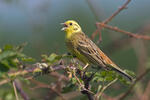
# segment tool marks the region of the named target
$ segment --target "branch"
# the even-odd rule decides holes
[[[107,84],[106,86],[102,87],[101,91],[99,91],[98,94],[97,92],[95,96],[96,100],[100,100],[99,99],[106,88],[107,88],[118,80],[117,77],[116,79]]]
[[[21,96],[24,100],[29,100],[29,99],[28,95],[24,92],[19,82],[19,81],[14,80],[14,85],[15,83],[16,89],[18,90],[18,94],[19,92]]]
[[[140,99],[141,100],[149,100],[150,97],[149,93],[150,95],[150,81],[149,81],[145,89],[145,91],[142,95]]]
[[[61,80],[63,80],[63,81],[69,81],[69,78],[66,76],[57,72],[52,72],[50,74],[52,77],[55,77],[56,79],[59,79],[59,80],[61,79]],[[59,78],[61,78],[59,79]]]
[[[127,6],[130,2],[132,0],[127,0],[121,7],[108,18],[106,20],[101,23],[105,24],[109,24],[107,23],[109,22],[117,15],[123,10],[126,8],[127,8]],[[91,37],[92,37],[93,40],[94,38],[97,34],[99,31],[99,38],[98,42],[100,42],[102,40],[101,37],[101,31],[102,27],[97,26],[97,28],[95,32],[93,33]]]
[[[8,73],[8,77],[10,77],[10,78],[5,79],[0,81],[0,85],[6,84],[7,83],[11,81],[11,77],[13,78],[16,78],[18,76],[23,76],[27,74],[31,73],[35,74],[33,73],[42,73],[43,74],[44,73],[45,74],[53,72],[57,70],[65,69],[67,67],[63,65],[59,65],[49,66],[45,63],[35,63],[37,64],[30,65],[26,65],[27,69],[24,70],[20,70],[15,72],[10,72]]]
[[[107,19],[104,21],[103,20],[103,24],[107,24],[109,22],[117,15],[123,10],[126,8],[127,8],[127,6],[130,2],[132,0],[127,0],[117,11],[112,14],[112,16],[111,16]]]
[[[150,40],[150,36],[142,35],[138,35],[139,33],[134,34],[136,33],[134,33],[122,30],[116,27],[113,27],[109,25],[107,25],[103,23],[96,23],[98,24],[102,27],[104,27],[111,30],[118,32],[123,33],[129,36],[139,39]]]
[[[88,100],[94,100],[93,95],[94,94],[91,90],[90,92],[89,86],[90,84],[89,83],[91,80],[94,74],[89,77],[86,76],[84,72],[83,76],[80,76],[83,81],[83,84],[82,84],[76,75],[74,68],[72,72],[78,83],[81,88],[82,89],[84,89],[80,92],[83,94],[86,94],[88,98]],[[78,69],[79,72],[77,73],[83,73],[79,70]]]
[[[11,81],[10,79],[5,79],[1,81],[0,82],[0,86],[7,83]]]
[[[15,83],[14,81],[12,82],[13,86],[16,99],[16,100],[20,100],[19,99],[16,88]]]
[[[90,82],[92,79],[95,73],[91,74],[89,77],[85,74],[87,73],[85,71],[82,77],[81,75],[81,77],[84,83],[84,87],[86,90],[81,91],[82,94],[86,94],[89,100],[94,100],[94,96],[92,95],[95,93],[91,92],[90,87]]]
[[[56,88],[57,88],[57,84],[53,85],[49,85],[38,81],[31,79],[33,80],[29,80],[33,82],[31,83],[35,83],[37,86],[31,89],[42,88],[48,88],[55,93],[60,97],[61,97],[62,100],[66,100],[63,96]]]

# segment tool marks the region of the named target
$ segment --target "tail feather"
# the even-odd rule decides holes
[[[116,71],[116,72],[128,80],[128,81],[133,82],[133,77],[128,74],[119,68],[116,68],[112,67],[112,70]]]

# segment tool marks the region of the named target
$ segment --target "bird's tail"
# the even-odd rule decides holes
[[[122,76],[126,79],[130,81],[131,82],[135,81],[134,80],[133,77],[128,74],[124,71],[117,67],[118,68],[112,67],[112,71],[113,70]]]

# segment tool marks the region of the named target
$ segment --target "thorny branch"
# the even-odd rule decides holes
[[[111,16],[107,19],[105,21],[96,23],[96,27],[97,27],[96,31],[92,34],[92,39],[94,39],[94,38],[97,34],[98,32],[99,34],[99,38],[98,42],[100,42],[102,40],[101,37],[101,32],[102,28],[107,28],[114,31],[126,34],[126,35],[139,39],[150,40],[150,36],[142,35],[137,34],[123,30],[120,29],[116,27],[112,27],[112,26],[106,24],[109,22],[117,15],[124,9],[128,7],[127,6],[130,2],[132,0],[128,0],[123,4],[124,5],[120,7],[117,11],[112,14],[112,16]]]
[[[147,87],[145,88],[145,92],[144,93],[141,97],[140,99],[143,100],[149,100],[150,96],[149,94],[150,86],[150,82],[149,80]]]
[[[150,40],[150,36],[143,35],[139,35],[137,32],[136,34],[134,33],[122,30],[116,27],[113,27],[109,25],[107,25],[103,23],[97,23],[97,25],[101,25],[99,26],[104,27],[114,31],[123,33],[131,37],[133,37],[139,39]]]
[[[78,87],[81,87],[81,93],[87,95],[88,99],[89,100],[94,100],[94,94],[90,89],[90,82],[92,79],[95,73],[93,73],[89,78],[86,74],[86,71],[84,72],[78,69],[77,70],[73,69],[74,70],[71,70],[73,75],[76,79],[78,84],[76,84],[80,86]],[[80,82],[79,78],[77,76],[79,73],[80,77],[83,81],[84,82]]]
[[[20,83],[18,82],[20,81],[14,80],[14,85],[15,83],[16,89],[18,90],[18,94],[19,92],[21,96],[24,100],[29,100],[29,99],[28,95],[24,92]]]
[[[127,0],[121,7],[108,18],[106,20],[101,23],[105,24],[109,24],[107,23],[109,22],[117,15],[123,10],[126,8],[127,8],[127,6],[130,2],[132,0]],[[92,35],[92,39],[94,39],[94,38],[97,34],[99,31],[99,41],[98,42],[102,41],[101,40],[101,31],[102,27],[101,26],[99,27],[98,25],[96,30]]]
[[[30,73],[34,73],[33,74],[37,72],[48,73],[53,72],[57,70],[65,69],[67,67],[63,65],[59,65],[49,66],[45,63],[35,63],[37,64],[30,65],[26,65],[27,67],[27,69],[21,70],[14,72],[10,72],[8,73],[8,77],[11,77],[9,78],[7,78],[3,80],[0,81],[0,85],[6,84],[7,83],[11,81],[11,79],[10,79],[12,76],[14,78],[18,76],[23,76]]]
[[[37,85],[38,86],[36,86],[31,89],[42,88],[48,88],[55,93],[60,97],[61,97],[62,100],[66,100],[63,96],[56,88],[57,88],[57,84],[55,85],[50,85],[37,81],[33,79],[29,80]]]
[[[53,71],[62,70],[60,69],[64,69],[68,68],[63,65],[51,66],[47,66],[47,64],[45,63],[35,63],[37,64],[33,64],[34,68],[24,69],[26,70],[15,72],[10,72],[8,75],[11,77],[16,77],[22,75],[24,75],[30,73],[38,72],[42,71],[43,73],[43,71],[47,73],[51,73],[49,74],[53,73],[52,75],[56,77],[60,76],[57,74],[59,73],[55,73],[55,75]],[[81,86],[82,84],[82,88],[84,85],[83,91],[81,91],[82,93],[87,95],[89,100],[94,100],[93,97],[94,97],[90,90],[89,89],[89,83],[92,78],[93,75],[90,76],[92,77],[87,77],[84,73],[82,77],[81,75],[81,79],[83,80],[84,84],[80,83]],[[150,69],[148,69],[138,77],[137,78],[133,84],[131,86],[127,92],[120,96],[115,98],[116,97],[112,97],[112,100],[121,100],[125,99],[132,90],[138,81],[140,81],[144,76],[148,74],[149,71],[150,73]],[[11,81],[10,79],[6,79],[6,81],[4,80],[0,82],[1,84],[2,85]],[[17,83],[14,83],[15,88],[17,88],[19,92],[22,92],[20,88],[21,87],[18,87]],[[47,87],[56,92],[58,92],[57,91],[50,87],[42,84],[42,85],[39,86],[46,87]],[[66,77],[62,76],[60,77],[64,78],[62,79],[68,81],[68,79]],[[58,95],[58,96],[62,97],[63,96],[59,93],[57,93]],[[106,96],[103,96],[107,98],[109,97],[105,94],[102,94]],[[25,99],[23,100],[29,100],[27,99],[29,98]],[[111,97],[108,98],[111,100]],[[101,92],[100,94],[102,95]]]
[[[99,92],[95,95],[96,99],[96,100],[100,100],[99,99],[106,88],[107,88],[117,81],[117,77],[116,79],[112,81],[108,84],[106,86],[102,87],[101,91]]]
[[[87,90],[82,90],[81,92],[82,94],[86,94],[89,100],[94,100],[94,96],[93,93],[90,92],[90,82],[92,79],[95,73],[93,73],[92,76],[91,74],[89,78],[84,72],[83,76],[81,76],[82,79],[84,83],[84,88]]]
[[[127,0],[117,11],[112,14],[109,18],[104,21],[103,20],[103,24],[107,24],[109,22],[117,15],[123,10],[127,8],[127,6],[130,2],[132,0]]]

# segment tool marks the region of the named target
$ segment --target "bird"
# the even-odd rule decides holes
[[[92,65],[94,65],[104,69],[105,70],[112,70],[116,72],[120,75],[126,79],[131,82],[133,81],[133,77],[128,74],[114,63],[103,51],[89,38],[88,37],[82,30],[82,29],[78,23],[76,21],[72,20],[68,20],[63,23],[60,23],[64,26],[63,27],[61,30],[65,32],[65,41],[67,48],[72,55],[77,57],[77,59],[78,59],[85,64],[86,67]]]

